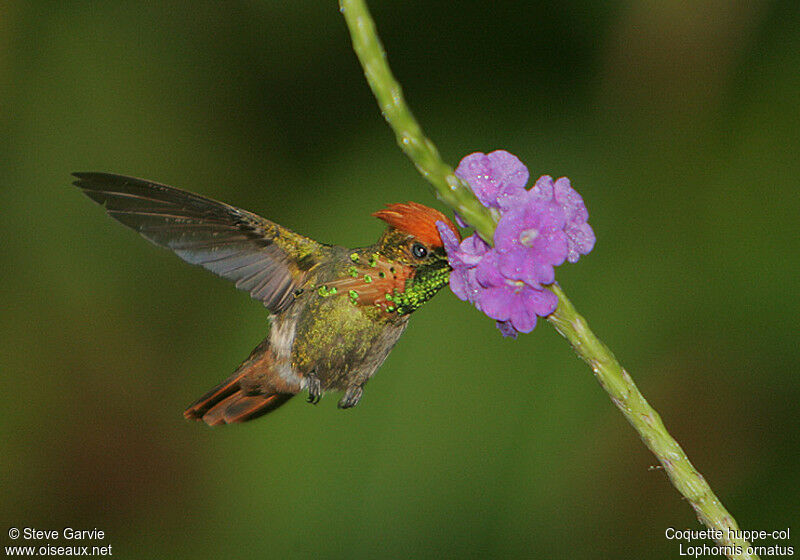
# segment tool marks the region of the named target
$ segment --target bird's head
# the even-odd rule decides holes
[[[383,209],[372,214],[387,223],[388,227],[378,244],[378,252],[383,259],[407,269],[409,273],[403,294],[404,302],[398,301],[398,311],[412,312],[449,282],[450,267],[441,237],[435,223],[440,221],[449,226],[460,241],[460,233],[450,219],[436,210],[414,202],[389,204]]]
[[[442,239],[435,223],[441,221],[451,228],[460,241],[460,234],[452,221],[439,211],[414,202],[388,204],[384,209],[375,212],[371,215],[385,221],[389,226],[379,242],[379,251],[384,258],[416,269],[433,266],[440,268],[449,267]]]

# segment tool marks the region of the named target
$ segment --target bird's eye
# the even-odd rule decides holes
[[[427,256],[428,252],[426,247],[420,243],[414,243],[411,248],[412,255],[416,258],[421,259]]]

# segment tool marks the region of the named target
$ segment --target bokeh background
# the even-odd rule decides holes
[[[0,541],[10,526],[102,528],[116,557],[463,558],[675,558],[679,547],[663,537],[666,527],[700,528],[694,515],[584,366],[545,321],[532,335],[505,341],[487,319],[446,291],[421,310],[355,410],[339,411],[330,395],[316,408],[296,399],[271,416],[249,424],[212,430],[181,418],[184,407],[231,372],[266,333],[266,311],[231,285],[156,248],[110,219],[69,184],[72,170],[102,170],[151,178],[245,207],[319,240],[353,246],[370,243],[383,229],[369,214],[388,202],[412,199],[435,205],[427,185],[395,145],[364,81],[335,2],[11,2],[0,3],[0,240],[0,434]],[[506,148],[527,163],[533,174],[568,175],[586,200],[599,242],[591,255],[557,273],[562,286],[619,358],[743,528],[800,530],[800,429],[797,322],[800,119],[800,10],[796,1],[663,1],[434,2],[387,0],[371,2],[390,60],[415,114],[451,164],[470,152]]]

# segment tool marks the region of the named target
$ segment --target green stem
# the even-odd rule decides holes
[[[351,35],[354,49],[363,67],[366,79],[376,98],[385,119],[395,133],[397,142],[419,171],[433,185],[435,195],[451,208],[457,208],[462,217],[475,228],[486,241],[491,243],[496,223],[485,207],[480,204],[466,184],[455,176],[452,168],[442,161],[434,144],[426,137],[405,101],[401,86],[394,77],[388,65],[383,47],[378,36],[372,19],[364,2],[341,0],[340,5]]]
[[[658,459],[676,489],[686,498],[697,514],[699,520],[709,528],[720,531],[714,540],[721,546],[740,547],[742,554],[728,554],[728,558],[745,559],[757,559],[756,555],[746,553],[750,543],[735,536],[739,529],[735,520],[718,499],[705,479],[690,462],[685,452],[667,430],[658,414],[650,405],[638,389],[633,380],[604,343],[598,339],[558,285],[554,284],[550,288],[559,298],[558,308],[548,319],[560,334],[568,340],[579,357],[590,366],[600,384],[629,422],[637,431],[645,444]],[[730,537],[732,531],[735,537]]]
[[[548,287],[558,296],[559,303],[556,311],[547,318],[558,332],[569,341],[575,351],[592,369],[600,384],[659,461],[675,487],[695,509],[699,520],[716,533],[714,540],[721,546],[729,547],[728,558],[740,560],[757,560],[757,556],[748,551],[750,544],[734,535],[739,530],[735,520],[720,502],[704,478],[691,463],[682,448],[667,431],[658,414],[643,397],[630,376],[622,367],[608,348],[597,338],[558,285]],[[339,4],[350,32],[354,48],[384,117],[395,133],[399,145],[421,173],[433,186],[437,197],[464,217],[484,239],[491,243],[496,223],[488,210],[481,205],[468,187],[455,176],[451,167],[442,161],[434,144],[427,138],[405,102],[401,88],[388,66],[385,53],[364,0],[340,0]]]

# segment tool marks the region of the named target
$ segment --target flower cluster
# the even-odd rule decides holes
[[[555,311],[558,302],[555,294],[543,287],[554,282],[554,267],[566,261],[573,263],[592,250],[595,242],[594,232],[587,222],[588,213],[581,197],[571,186],[568,178],[561,178],[555,181],[549,176],[541,176],[531,189],[525,189],[530,173],[517,157],[505,151],[499,150],[488,154],[474,153],[462,159],[455,173],[468,184],[478,199],[498,220],[492,247],[474,233],[459,243],[451,229],[439,221],[437,225],[452,268],[450,287],[457,297],[470,302],[494,320],[504,336],[516,337],[518,332],[532,332],[538,317],[544,317]]]

